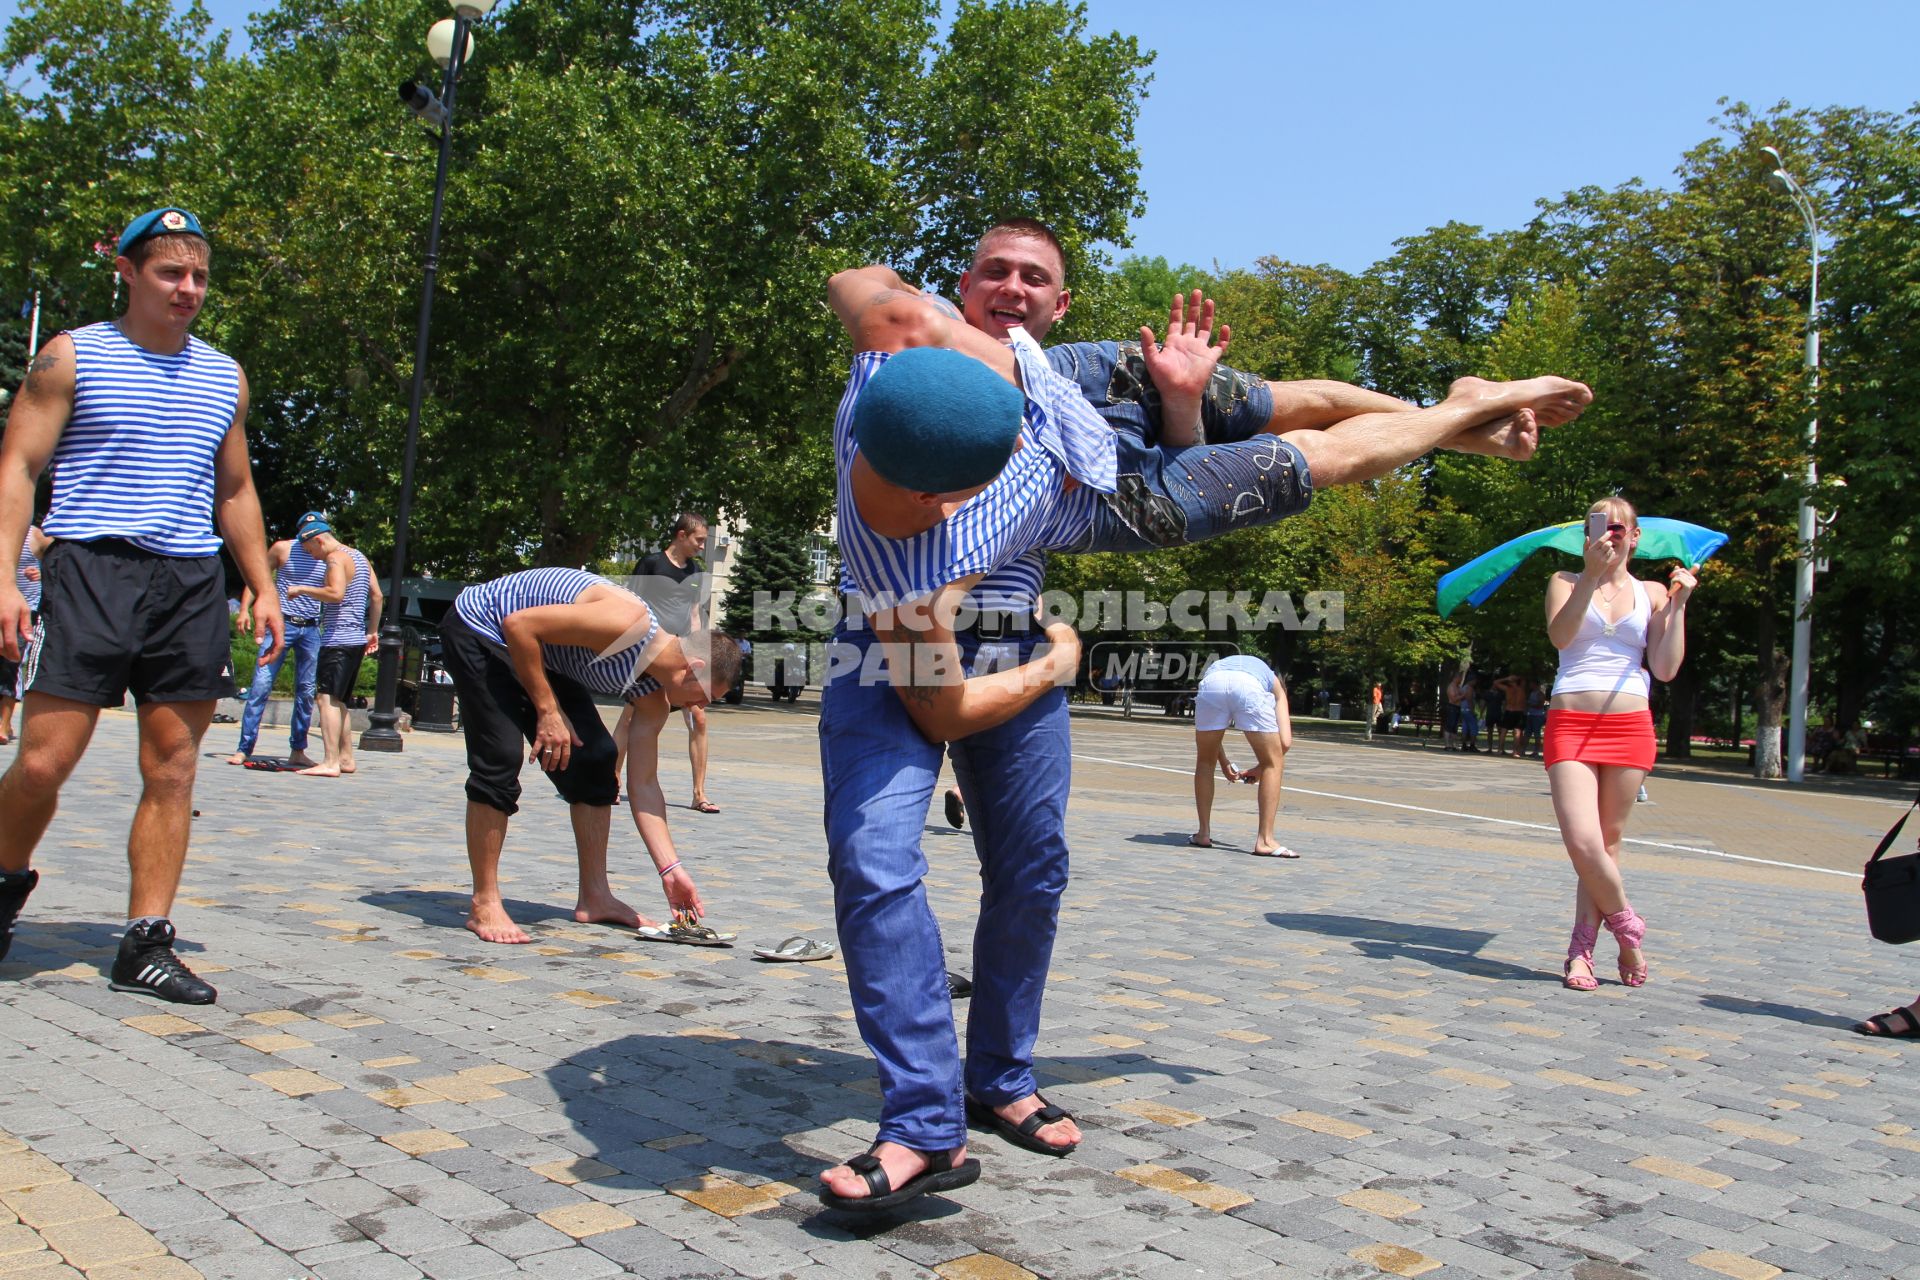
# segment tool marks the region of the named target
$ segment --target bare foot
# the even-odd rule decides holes
[[[350,761],[342,763],[339,767],[339,773],[342,775],[349,775],[357,772],[357,765]]]
[[[1537,450],[1539,439],[1539,424],[1532,411],[1524,409],[1490,422],[1465,430],[1446,442],[1444,447],[1453,451],[1525,461],[1530,459]]]
[[[1080,1143],[1083,1135],[1073,1118],[1069,1116],[1059,1121],[1042,1126],[1031,1136],[1044,1143],[1055,1146],[1065,1146]],[[1034,1094],[1014,1102],[992,1108],[996,1113],[1016,1126],[1044,1106],[1038,1095]]]
[[[303,751],[293,751],[287,758],[287,763],[296,768],[308,768],[313,767],[320,763],[312,758]]]
[[[1188,838],[1187,843],[1190,847],[1205,848],[1212,848],[1212,842],[1209,834],[1203,832],[1193,834]]]
[[[239,766],[244,766],[250,758],[247,752],[235,752],[231,756],[227,757],[225,762],[230,765]]]
[[[1482,401],[1507,410],[1532,409],[1540,426],[1546,428],[1565,424],[1577,418],[1591,403],[1593,393],[1584,384],[1553,376],[1535,378],[1510,382],[1494,382],[1474,377],[1463,377],[1450,385],[1448,398],[1463,397]]]
[[[926,1170],[927,1162],[921,1155],[896,1143],[884,1142],[877,1145],[873,1150],[887,1176],[889,1186],[897,1190]],[[823,1171],[818,1178],[828,1191],[845,1199],[862,1199],[870,1194],[866,1179],[843,1164]],[[966,1150],[963,1144],[955,1156],[955,1164],[965,1158]]]
[[[649,923],[634,909],[620,900],[608,894],[581,895],[577,900],[573,915],[577,923],[605,923],[637,928]]]
[[[486,942],[502,944],[525,944],[532,941],[531,936],[513,922],[500,904],[482,905],[475,903],[464,926]]]
[[[331,777],[341,777],[341,769],[332,763],[316,764],[311,767],[298,770],[299,774],[308,776]]]

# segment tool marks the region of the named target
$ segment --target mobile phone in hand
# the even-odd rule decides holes
[[[1589,543],[1602,539],[1606,536],[1609,518],[1606,512],[1590,512],[1586,519],[1586,535]]]

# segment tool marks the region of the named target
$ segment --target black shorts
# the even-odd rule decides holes
[[[523,743],[532,744],[537,732],[537,712],[507,659],[475,632],[455,611],[449,611],[440,627],[443,661],[457,692],[470,772],[465,790],[469,799],[510,815],[518,811],[519,777],[526,753]],[[616,771],[618,750],[588,690],[570,678],[548,669],[545,673],[560,708],[582,743],[572,749],[568,767],[547,775],[566,803],[612,807],[619,795]]]
[[[337,702],[344,704],[350,700],[365,654],[364,644],[338,646],[323,646],[318,657],[315,695],[327,695]]]
[[[42,559],[43,586],[40,637],[27,689],[94,706],[119,706],[130,691],[139,704],[214,700],[235,692],[230,669],[230,619],[219,557],[182,558],[151,553],[117,538],[86,542],[58,541]]]
[[[1500,720],[1500,727],[1504,730],[1523,730],[1526,726],[1526,711],[1522,710],[1503,710]]]

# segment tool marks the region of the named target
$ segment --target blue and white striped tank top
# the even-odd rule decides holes
[[[30,527],[21,550],[16,573],[17,587],[32,609],[38,610],[41,602],[43,584],[39,577],[29,578],[27,570],[40,568],[40,561],[32,552],[33,531]]]
[[[295,539],[290,544],[288,557],[275,579],[283,615],[288,621],[313,622],[322,619],[323,603],[308,596],[289,599],[287,589],[291,586],[323,587],[326,582],[327,562],[323,559],[317,560],[309,554],[300,540]]]
[[[367,616],[371,567],[365,556],[355,548],[347,547],[346,551],[352,562],[351,578],[342,602],[325,604],[322,614],[323,647],[364,646],[369,630]]]
[[[1014,347],[1027,397],[1020,445],[998,477],[940,524],[905,538],[887,538],[872,531],[861,519],[851,489],[851,465],[858,451],[852,428],[854,408],[865,385],[886,362],[886,352],[858,353],[834,424],[839,513],[837,531],[843,566],[842,591],[863,597],[871,609],[924,597],[952,582],[978,574],[988,575],[976,589],[976,597],[992,597],[996,607],[1031,607],[1044,578],[1044,561],[1033,553],[1063,523],[1090,522],[1095,491],[1113,488],[1114,452],[1111,429],[1088,408],[1077,387],[1054,374],[1036,347]],[[1066,483],[1070,473],[1084,483],[1069,493]],[[1073,405],[1088,410],[1083,418],[1072,414]]]
[[[130,341],[109,321],[70,331],[76,357],[74,410],[50,460],[55,473],[52,506],[43,528],[51,536],[76,542],[118,537],[151,552],[180,558],[216,555],[222,543],[214,528],[215,455],[232,424],[239,400],[239,367],[234,360],[189,334],[186,349],[172,356],[149,352]]]
[[[618,587],[605,578],[580,570],[564,568],[547,568],[522,571],[464,589],[456,598],[453,608],[474,631],[505,654],[506,647],[501,627],[507,616],[528,608],[571,603],[594,584]],[[649,609],[650,625],[640,641],[604,657],[582,646],[542,644],[545,666],[604,696],[629,699],[653,692],[660,685],[639,665],[649,644],[656,638],[659,624]]]

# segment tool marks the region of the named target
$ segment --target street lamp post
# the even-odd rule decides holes
[[[400,497],[387,611],[380,633],[378,681],[370,725],[359,741],[362,750],[400,752],[405,744],[397,729],[397,694],[403,647],[402,600],[419,426],[422,406],[432,307],[438,267],[440,229],[450,160],[455,92],[459,74],[472,52],[471,24],[493,7],[497,0],[454,0],[455,18],[436,23],[426,37],[430,54],[445,68],[440,96],[411,80],[400,87],[399,98],[430,127],[439,127],[439,148],[417,332],[408,426],[404,447]]]
[[[1805,488],[1798,506],[1798,551],[1795,575],[1794,618],[1789,696],[1789,720],[1785,767],[1789,782],[1802,782],[1804,773],[1811,631],[1811,601],[1814,585],[1817,524],[1813,500],[1818,478],[1816,459],[1818,421],[1817,410],[1809,416],[1806,432]],[[1811,199],[1786,166],[1779,151],[1769,145],[1760,149],[1773,165],[1768,181],[1790,198],[1806,224],[1811,256],[1811,274],[1805,344],[1805,364],[1811,392],[1817,396],[1819,381],[1818,293],[1820,256],[1818,221]]]

